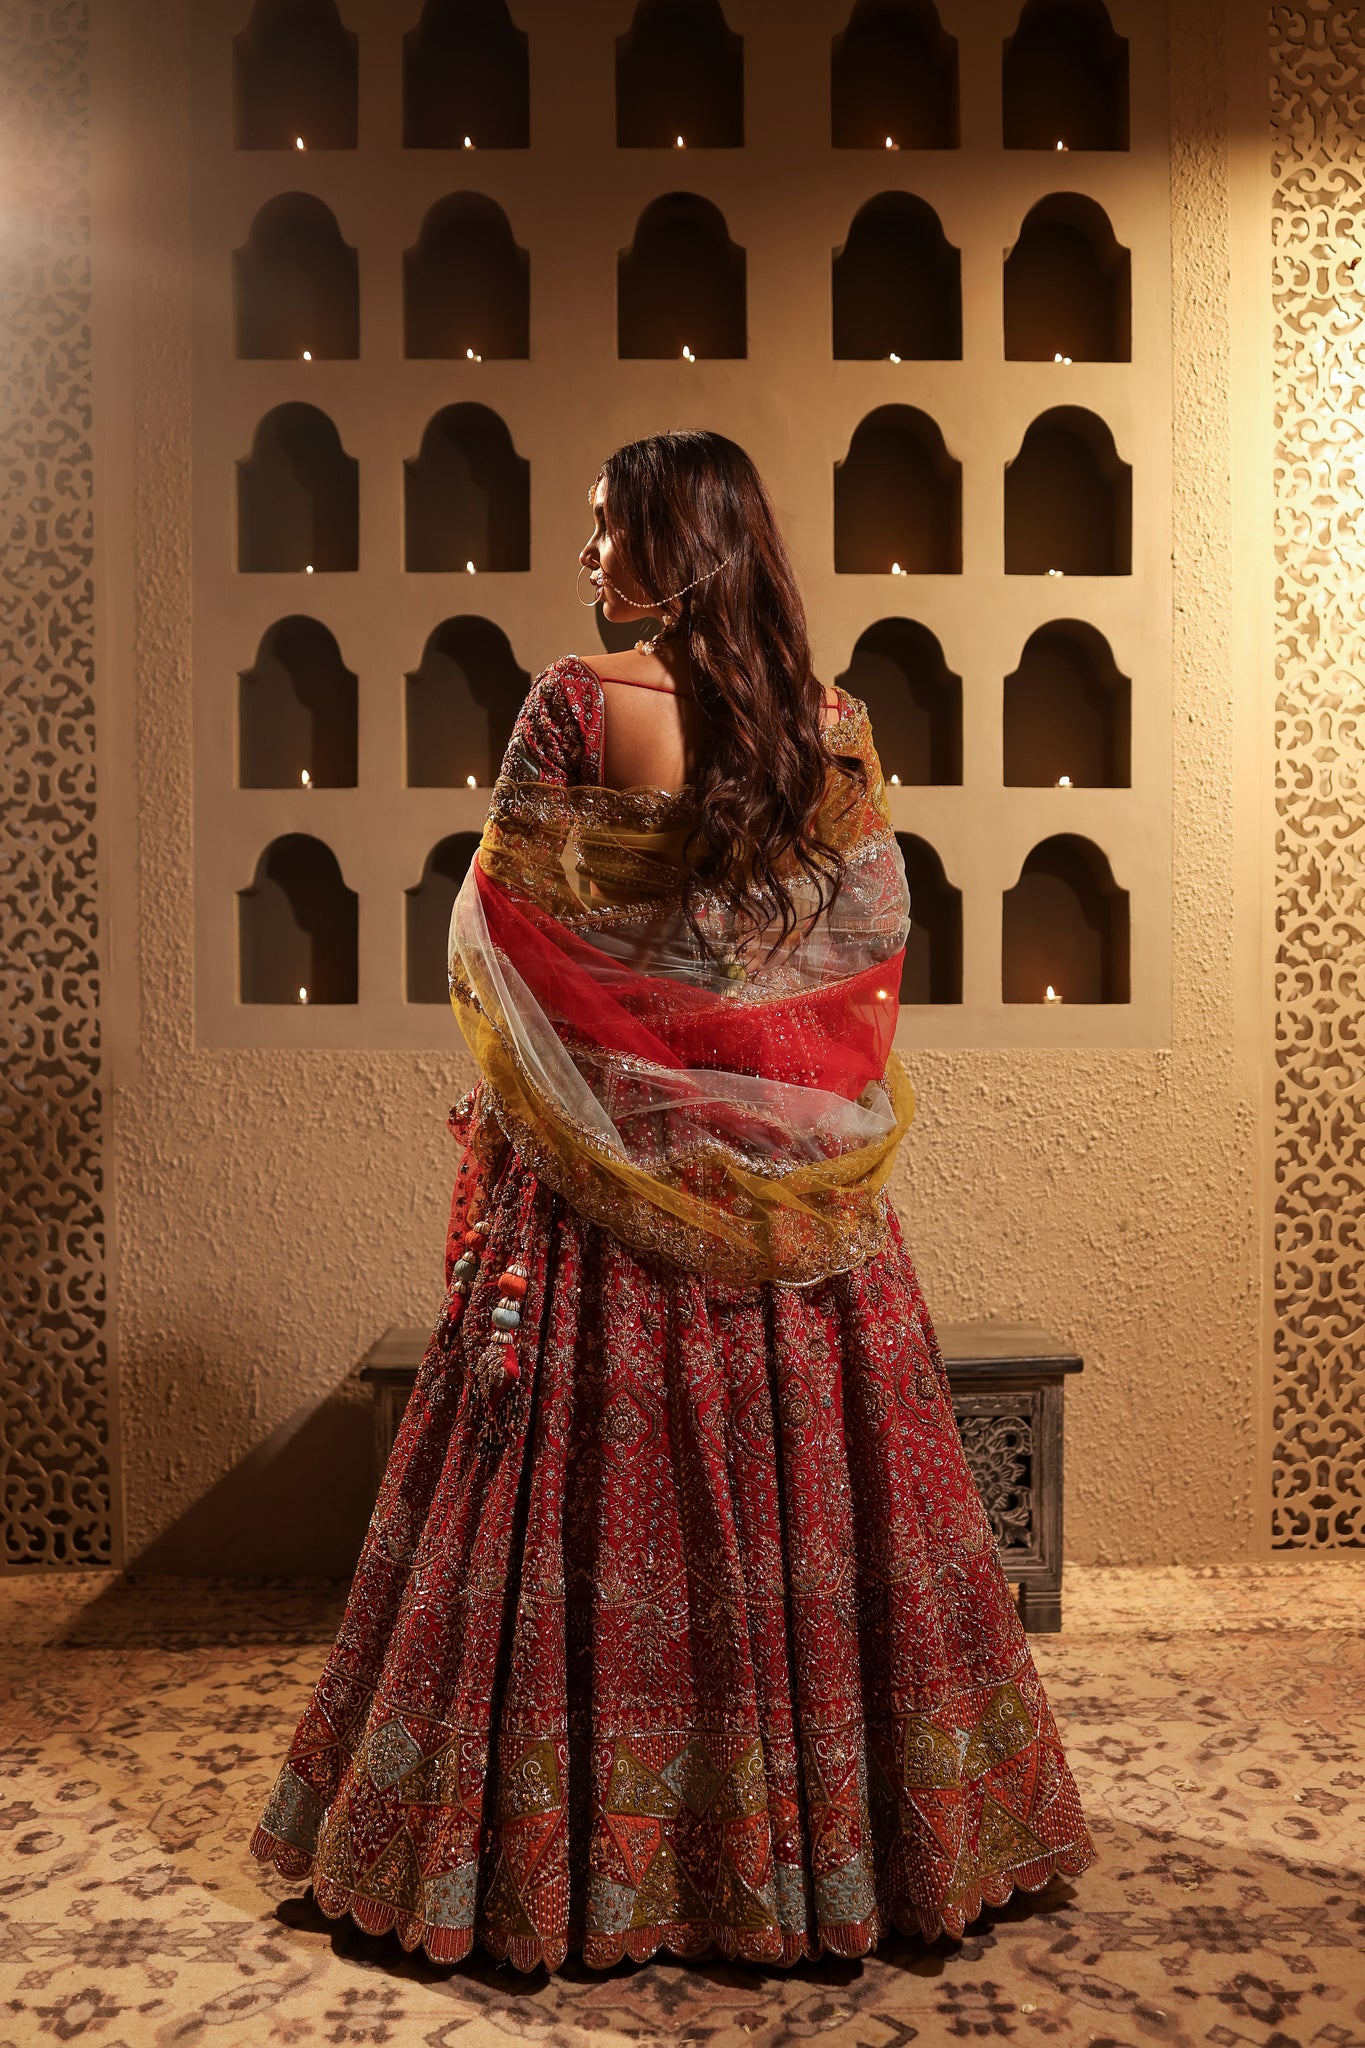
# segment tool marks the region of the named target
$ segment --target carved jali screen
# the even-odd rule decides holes
[[[1270,8],[1273,172],[1277,787],[1276,908],[1277,930],[1276,1329],[1272,1539],[1283,1548],[1365,1544],[1365,517],[1365,79],[1365,10],[1309,0]]]
[[[112,1552],[108,1424],[94,776],[91,319],[88,22],[84,0],[52,0],[0,9],[0,336],[6,418],[0,455],[6,509],[0,551],[3,753],[0,774],[0,957],[5,1009],[0,1127],[0,1272],[4,1293],[4,1398],[0,1416],[4,1546],[0,1568],[108,1562]]]

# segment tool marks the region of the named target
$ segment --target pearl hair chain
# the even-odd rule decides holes
[[[662,598],[637,600],[628,597],[601,571],[602,585],[616,595],[621,602],[638,609],[662,609],[725,567],[737,552],[733,548],[722,561],[678,590]],[[595,596],[591,602],[591,607],[595,607],[598,600]],[[589,607],[580,597],[579,602]],[[580,581],[582,571],[580,566]]]

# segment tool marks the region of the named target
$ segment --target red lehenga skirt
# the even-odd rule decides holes
[[[491,1226],[481,1276],[526,1259],[521,1382],[496,1445],[467,1358],[486,1334],[496,1283],[476,1282],[459,1327],[442,1311],[400,1428],[338,1634],[250,1846],[289,1878],[311,1876],[319,1907],[448,1962],[475,1943],[523,1968],[560,1966],[572,1948],[598,1968],[665,1950],[789,1963],[805,1955],[862,1955],[891,1929],[958,1936],[984,1905],[1084,1869],[1094,1856],[1074,1785],[957,1432],[939,1346],[893,1211],[885,1250],[855,1271],[812,1286],[719,1286],[638,1254],[567,1206],[509,1149],[483,1201]]]

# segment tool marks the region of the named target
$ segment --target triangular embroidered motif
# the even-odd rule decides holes
[[[481,1921],[515,1937],[535,1936],[536,1930],[526,1911],[505,1860],[500,1855],[493,1879],[481,1904]]]
[[[680,1800],[676,1790],[644,1765],[623,1745],[618,1748],[613,1763],[605,1805],[607,1812],[667,1817],[676,1812]]]
[[[709,1809],[713,1818],[725,1822],[741,1815],[766,1814],[768,1803],[768,1789],[760,1739],[755,1738],[732,1763],[714,1794]]]
[[[291,1756],[296,1759],[301,1756],[317,1753],[333,1746],[336,1741],[336,1735],[329,1721],[317,1703],[313,1701],[309,1704],[298,1726],[291,1749]]]
[[[756,1930],[774,1925],[774,1915],[743,1881],[731,1862],[726,1858],[722,1860],[712,1901],[711,1916],[715,1923],[728,1929]]]
[[[1035,1739],[1035,1729],[1016,1686],[1011,1683],[997,1688],[971,1735],[961,1765],[963,1777],[968,1780],[982,1776],[996,1763],[1013,1754]]]
[[[936,1855],[951,1867],[960,1855],[965,1832],[965,1812],[960,1799],[936,1800],[929,1794],[905,1801],[902,1811],[902,1830],[914,1846],[912,1852],[916,1856],[930,1854]]]
[[[607,1827],[618,1848],[626,1880],[632,1887],[639,1886],[662,1842],[662,1827],[659,1819],[651,1816],[618,1813],[607,1816]]]
[[[514,1819],[528,1813],[558,1809],[562,1804],[557,1756],[554,1743],[547,1738],[527,1746],[512,1763],[504,1760],[500,1778],[498,1797],[498,1816],[500,1820]]]
[[[500,1832],[502,1850],[519,1893],[525,1891],[547,1848],[561,1830],[564,1818],[562,1808],[548,1813],[527,1815],[519,1819],[503,1822]]]
[[[338,1801],[331,1810],[318,1841],[315,1863],[317,1873],[342,1889],[353,1890],[355,1881],[351,1844],[352,1836],[349,1814],[344,1802]]]
[[[705,1904],[696,1891],[669,1844],[665,1841],[656,1853],[636,1895],[631,1920],[632,1927],[650,1927],[690,1922],[705,1922],[707,1915]]]
[[[978,1870],[981,1875],[1006,1871],[1021,1863],[1030,1861],[1046,1853],[1044,1845],[1029,1828],[995,1800],[988,1797],[983,1800],[978,1851]]]
[[[757,1813],[727,1824],[724,1835],[725,1853],[731,1860],[745,1883],[755,1890],[762,1889],[771,1869],[773,1832],[766,1813]]]
[[[374,1865],[360,1875],[354,1887],[367,1897],[411,1911],[420,1910],[421,1877],[416,1849],[406,1829],[402,1828],[391,1839]]]
[[[989,1774],[990,1795],[1021,1820],[1027,1820],[1032,1812],[1040,1762],[1037,1745],[1031,1744],[1024,1750],[995,1766]]]
[[[725,1774],[701,1739],[693,1738],[663,1769],[659,1775],[676,1790],[693,1812],[699,1815],[706,1813]]]
[[[963,1769],[957,1745],[950,1734],[925,1716],[911,1715],[907,1720],[902,1747],[902,1766],[905,1785],[915,1789],[943,1788],[958,1783]]]

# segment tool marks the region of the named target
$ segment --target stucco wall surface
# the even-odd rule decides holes
[[[389,1323],[435,1319],[453,1154],[443,1116],[470,1079],[451,1020],[449,1055],[249,1052],[198,1049],[193,1028],[189,434],[189,9],[184,0],[135,0],[126,59],[140,104],[159,110],[138,132],[127,200],[135,254],[126,300],[133,494],[127,537],[126,627],[107,668],[119,844],[112,879],[116,1295],[128,1555],[171,1570],[345,1570],[363,1525],[368,1418],[344,1382],[356,1359]],[[1261,1054],[1238,990],[1253,981],[1260,914],[1256,861],[1243,861],[1240,810],[1253,775],[1235,708],[1260,682],[1236,669],[1226,50],[1221,0],[1180,9],[1181,60],[1173,76],[1176,391],[1174,1024],[1171,1047],[1153,1052],[907,1052],[920,1105],[893,1186],[932,1310],[943,1320],[986,1315],[1036,1319],[1083,1351],[1087,1371],[1068,1396],[1067,1543],[1072,1558],[1108,1563],[1197,1562],[1249,1555],[1263,1540],[1257,1441],[1263,1382],[1259,1266],[1263,1208]],[[565,614],[564,639],[540,660],[580,644],[579,614]]]

